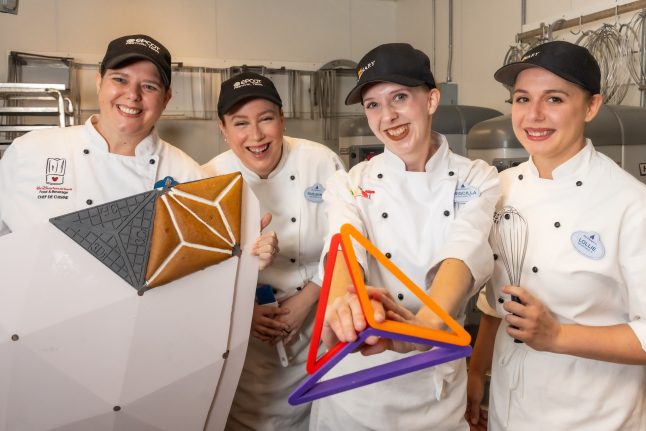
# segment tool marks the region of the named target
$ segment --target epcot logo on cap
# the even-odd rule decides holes
[[[238,89],[242,87],[251,86],[263,86],[262,82],[260,79],[256,79],[248,78],[249,79],[244,79],[240,81],[235,82],[233,85],[233,89]]]
[[[146,39],[140,38],[135,38],[137,39],[131,38],[133,39],[127,39],[126,41],[126,45],[131,45],[135,44],[145,46],[157,53],[161,52],[160,51],[160,47]]]
[[[372,61],[368,63],[357,71],[358,78],[361,78],[362,74],[367,70],[374,66],[375,62],[375,60]]]

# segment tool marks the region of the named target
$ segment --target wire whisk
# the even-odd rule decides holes
[[[504,265],[510,284],[516,286],[520,286],[521,279],[525,256],[527,248],[528,232],[527,222],[515,208],[510,206],[505,206],[494,214],[494,218],[493,235],[499,258]],[[520,299],[516,296],[512,294],[511,299],[517,303],[521,303]],[[519,339],[513,341],[520,343]]]
[[[499,253],[499,257],[502,261],[509,279],[510,284],[516,286],[520,286],[522,272],[527,246],[528,230],[526,221],[514,207],[506,206],[495,213],[494,218],[494,240]]]

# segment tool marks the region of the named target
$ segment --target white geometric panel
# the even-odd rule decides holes
[[[58,430],[62,431],[99,430],[203,431],[211,407],[214,403],[226,414],[239,374],[238,363],[226,368],[228,352],[234,350],[236,358],[243,356],[247,340],[237,335],[248,332],[254,300],[246,294],[255,290],[258,261],[248,253],[258,233],[259,219],[258,202],[245,185],[243,206],[242,255],[148,291],[142,296],[120,277],[50,224],[37,225],[30,232],[19,232],[0,237],[0,368],[0,431]],[[227,384],[218,385],[221,377]],[[236,278],[237,271],[246,275]],[[251,300],[239,301],[242,296]]]

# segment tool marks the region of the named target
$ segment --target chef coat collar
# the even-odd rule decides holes
[[[590,168],[595,151],[593,146],[591,140],[586,138],[586,145],[574,156],[562,164],[552,171],[552,179],[559,181],[582,177],[585,176]],[[538,170],[533,161],[532,157],[530,157],[528,163],[528,172],[533,176],[538,178],[539,176]]]
[[[85,128],[90,136],[91,146],[90,150],[108,153],[108,145],[105,139],[97,130],[93,124],[98,120],[98,115],[94,114],[85,121]],[[156,128],[153,128],[150,134],[145,137],[135,148],[135,156],[149,156],[157,153],[160,147],[159,142],[159,137]]]
[[[449,153],[449,146],[445,136],[439,133],[432,131],[432,145],[436,146],[436,150],[432,156],[427,162],[425,166],[425,172],[429,173],[436,172],[441,172],[443,166],[446,166]],[[391,152],[386,148],[384,148],[385,165],[394,170],[405,171],[406,167],[404,162],[398,156]]]

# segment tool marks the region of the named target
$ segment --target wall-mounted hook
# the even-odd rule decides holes
[[[615,8],[615,27],[618,28],[619,28],[619,20],[618,5],[616,5]]]
[[[578,30],[577,32],[571,31],[569,32],[574,35],[578,35],[582,33],[582,17],[580,14],[579,19],[579,25]]]

